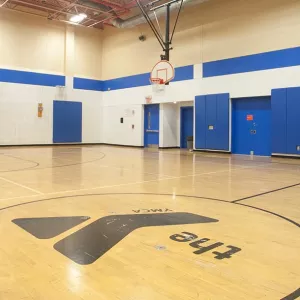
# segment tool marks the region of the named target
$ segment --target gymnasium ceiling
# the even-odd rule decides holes
[[[145,22],[145,20],[140,11],[135,0],[0,0],[0,9],[2,7],[10,10],[22,12],[33,15],[41,16],[50,20],[56,20],[61,22],[70,23],[70,17],[83,13],[87,16],[80,24],[80,26],[103,29],[104,25],[117,27],[121,28],[132,27]],[[208,0],[184,0],[185,4],[194,4],[203,2]],[[141,4],[145,5],[154,0],[140,0]],[[160,0],[157,5],[167,2],[169,0]]]

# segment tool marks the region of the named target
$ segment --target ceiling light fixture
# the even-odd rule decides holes
[[[87,16],[87,15],[83,13],[80,13],[80,14],[72,16],[70,19],[70,22],[76,23],[80,23],[81,22],[88,17]]]

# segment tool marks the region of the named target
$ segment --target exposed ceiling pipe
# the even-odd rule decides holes
[[[131,28],[144,23],[146,22],[146,20],[142,14],[141,15],[135,16],[130,18],[126,20],[123,20],[119,18],[110,21],[115,27],[120,28]],[[154,11],[150,11],[148,14],[150,18],[151,19],[158,18],[164,15],[165,13],[165,9],[163,6],[162,8],[155,10],[155,14]],[[183,5],[194,5],[202,3],[207,1],[209,0],[183,0]],[[175,9],[177,7],[176,5],[172,5],[170,9],[171,11]]]
[[[97,2],[86,0],[79,0],[78,3],[81,4],[85,5],[92,8],[99,9],[103,12],[111,12],[112,10],[113,9]]]
[[[37,8],[43,11],[43,12],[50,13],[48,12],[58,13],[70,16],[74,16],[76,15],[75,13],[67,12],[61,12],[60,10],[45,6],[38,5],[33,3],[27,2],[20,0],[11,0],[12,3],[18,4],[22,4],[26,6],[27,7],[33,8]],[[96,22],[97,20],[91,18],[87,18],[88,21],[92,21]],[[71,24],[73,23],[71,22],[70,22]]]

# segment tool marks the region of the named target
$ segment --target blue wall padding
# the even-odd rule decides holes
[[[300,150],[296,150],[300,145],[300,87],[290,88],[276,89],[272,90],[272,152],[282,154],[300,154]]]
[[[287,91],[287,153],[290,154],[300,154],[300,148],[298,151],[296,147],[300,147],[300,87],[296,87],[298,88],[288,88]]]
[[[60,101],[53,101],[53,143],[78,143],[82,142],[82,102]]]
[[[287,88],[272,90],[271,96],[272,114],[272,153],[282,153],[287,154]]]
[[[206,149],[206,100],[206,96],[196,96],[195,99],[195,148],[198,149]]]
[[[216,95],[196,96],[195,101],[195,145],[196,149],[222,150],[227,151],[229,150],[229,94],[214,94]]]

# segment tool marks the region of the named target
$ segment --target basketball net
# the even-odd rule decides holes
[[[151,79],[152,89],[153,93],[156,94],[164,93],[165,89],[165,84],[163,79],[159,78],[151,78],[150,81]]]

